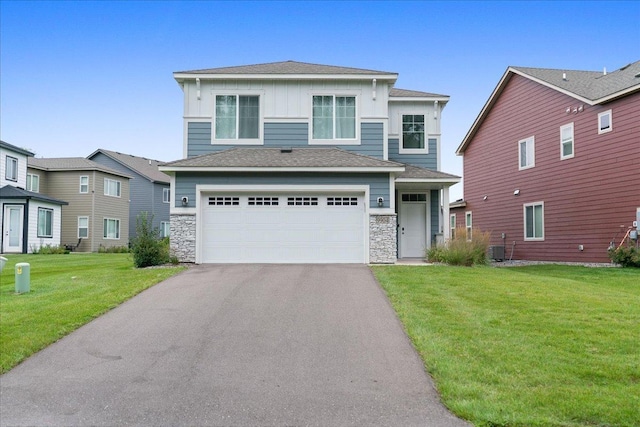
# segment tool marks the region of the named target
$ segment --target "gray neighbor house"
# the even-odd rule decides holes
[[[141,212],[147,212],[153,216],[153,226],[160,229],[161,237],[169,237],[170,187],[170,177],[164,173],[158,170],[159,161],[103,149],[98,149],[87,157],[89,159],[104,166],[121,172],[131,176],[130,185],[129,228],[129,238],[136,237],[136,219]]]

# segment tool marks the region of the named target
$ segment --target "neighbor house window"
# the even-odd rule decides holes
[[[347,139],[356,139],[356,96],[322,96],[313,96],[312,109],[313,118],[312,123],[312,138],[318,140]]]
[[[118,219],[105,218],[103,225],[103,235],[104,239],[120,239],[120,220]]]
[[[426,148],[425,143],[425,115],[402,115],[402,149],[418,149],[423,150]]]
[[[544,206],[543,202],[537,202],[524,205],[524,218],[525,240],[544,240]]]
[[[89,189],[89,177],[87,176],[80,176],[79,180],[80,180],[79,192],[83,194],[84,194],[88,193]]]
[[[104,180],[104,195],[115,197],[120,197],[121,195],[121,182],[117,180],[114,180],[106,178]]]
[[[53,222],[53,210],[45,208],[38,208],[37,236],[38,237],[49,238],[53,236],[52,226]]]
[[[455,214],[450,214],[450,237],[451,239],[455,239],[456,221],[456,214],[454,213]]]
[[[608,110],[598,114],[598,133],[600,134],[612,131],[612,110]]]
[[[163,188],[163,203],[170,203],[170,189],[168,188]]]
[[[88,238],[89,222],[89,217],[85,216],[81,216],[79,217],[78,218],[78,238]]]
[[[35,192],[39,192],[39,175],[31,174],[27,174],[26,185],[26,190],[29,191]]]
[[[259,96],[221,95],[217,95],[215,99],[215,139],[255,139],[259,138],[259,123],[260,119],[259,104]]]
[[[465,222],[466,236],[468,240],[472,240],[472,213],[471,211],[467,211],[466,213],[465,211]]]
[[[162,221],[161,224],[161,230],[160,228],[161,233],[161,237],[169,237],[170,235],[170,222],[166,221]]]
[[[565,159],[574,157],[574,123],[569,124],[565,125],[560,128],[561,150],[561,159]]]
[[[5,164],[6,168],[5,173],[5,179],[12,181],[17,181],[18,171],[18,159],[10,156],[6,156],[6,160]]]
[[[535,140],[533,136],[523,140],[520,140],[518,144],[519,148],[519,169],[524,169],[529,168],[535,166]]]

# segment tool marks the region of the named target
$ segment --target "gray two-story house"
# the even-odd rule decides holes
[[[104,149],[98,149],[87,157],[91,160],[107,167],[121,172],[131,177],[130,184],[129,227],[129,238],[136,238],[136,225],[138,216],[143,212],[153,216],[152,226],[159,228],[161,237],[168,237],[170,228],[169,216],[170,206],[170,180],[169,176],[159,171],[158,167],[162,163],[157,160],[126,154]]]
[[[399,75],[395,73],[288,61],[273,63],[177,72],[173,74],[184,93],[184,158],[160,167],[171,179],[171,247],[180,260],[201,263],[253,262],[276,263],[393,263],[399,258],[423,258],[427,248],[441,236],[448,236],[448,190],[461,178],[440,171],[441,114],[449,96],[393,88]]]

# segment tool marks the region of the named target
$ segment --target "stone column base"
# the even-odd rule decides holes
[[[373,264],[377,263],[384,264],[388,263],[391,264],[395,263],[397,259],[397,214],[371,214],[369,222],[370,227],[369,234],[369,262]]]
[[[196,218],[195,214],[170,214],[170,248],[171,254],[176,256],[180,262],[196,262]]]

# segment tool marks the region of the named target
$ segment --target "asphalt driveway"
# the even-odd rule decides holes
[[[266,425],[467,426],[444,408],[391,307],[366,265],[210,265],[194,267],[148,290],[40,352],[0,378],[0,424],[7,425],[216,425],[255,426]]]

